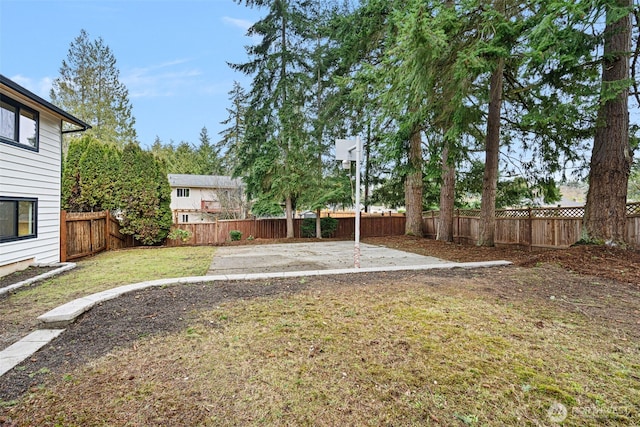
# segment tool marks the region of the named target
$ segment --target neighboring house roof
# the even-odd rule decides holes
[[[1,74],[0,75],[0,83],[10,89],[25,97],[47,109],[61,117],[65,121],[73,125],[80,127],[81,128],[68,131],[63,131],[63,133],[81,131],[83,131],[91,128],[91,126],[40,97]]]
[[[229,176],[205,175],[175,174],[168,174],[169,183],[171,187],[211,188],[220,188],[235,189],[243,186],[242,180],[238,178],[236,179]]]

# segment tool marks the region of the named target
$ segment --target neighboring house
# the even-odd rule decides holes
[[[63,133],[87,130],[90,126],[17,84],[4,76],[0,75],[0,276],[24,268],[33,263],[45,264],[60,262],[60,208],[61,186],[61,145]],[[69,125],[70,130],[63,131],[63,122]]]
[[[174,223],[212,222],[216,219],[245,219],[245,213],[243,197],[243,185],[241,179],[234,179],[228,176],[200,175],[176,174],[168,174],[171,191],[171,207]]]

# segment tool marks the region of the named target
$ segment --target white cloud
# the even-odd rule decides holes
[[[248,20],[243,19],[239,19],[226,16],[222,18],[224,22],[225,22],[241,29],[245,31],[247,31],[254,23]]]
[[[189,67],[187,64],[192,60],[188,59],[177,59],[158,64],[154,64],[147,67],[142,67],[134,68],[123,74],[121,81],[128,88],[130,98],[155,97],[166,97],[175,95],[184,91],[186,86],[192,86],[196,78],[203,74],[198,68]]]
[[[13,76],[9,78],[16,83],[46,100],[50,99],[49,98],[49,94],[52,87],[53,79],[49,77],[45,77],[38,79],[32,78],[19,74]]]

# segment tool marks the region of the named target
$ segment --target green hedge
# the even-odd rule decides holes
[[[334,218],[330,217],[321,218],[321,233],[323,238],[331,237],[336,230],[338,226],[338,220]],[[302,237],[316,237],[316,218],[305,218],[302,223],[301,227]]]

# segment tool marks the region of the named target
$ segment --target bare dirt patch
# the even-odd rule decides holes
[[[406,236],[390,236],[392,237],[369,238],[362,240],[367,243],[383,245],[388,247],[459,262],[485,261],[502,259],[510,261],[519,266],[529,267],[545,263],[555,264],[567,270],[582,274],[612,279],[631,284],[640,285],[640,251],[593,245],[578,245],[565,249],[533,250],[504,247],[494,247],[490,248],[441,242],[429,239],[425,239]]]

